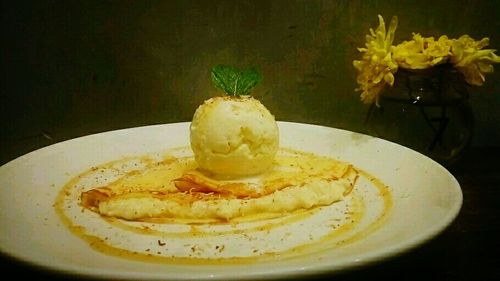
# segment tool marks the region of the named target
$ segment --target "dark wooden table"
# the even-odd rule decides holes
[[[457,219],[439,236],[419,247],[399,256],[369,266],[330,276],[318,276],[306,279],[329,280],[442,280],[500,280],[500,166],[497,162],[500,158],[500,147],[491,148],[477,147],[471,147],[465,153],[461,159],[448,169],[457,179],[462,187],[464,198],[463,206]],[[20,262],[2,255],[0,261],[1,266],[14,272],[16,277],[23,276],[41,278],[47,277],[53,280],[72,280],[79,279],[74,276],[66,276],[53,272],[48,272]]]

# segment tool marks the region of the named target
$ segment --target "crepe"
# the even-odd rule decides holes
[[[105,216],[120,218],[128,220],[142,220],[168,218],[173,219],[185,219],[197,221],[228,221],[240,218],[268,215],[280,216],[298,210],[328,205],[341,200],[352,191],[359,173],[352,165],[329,158],[306,153],[281,149],[269,170],[256,176],[229,180],[219,178],[200,169],[193,157],[169,157],[159,162],[152,163],[144,169],[133,171],[105,186],[93,188],[81,194],[81,206]]]

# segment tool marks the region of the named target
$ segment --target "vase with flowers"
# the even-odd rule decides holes
[[[488,38],[477,41],[466,34],[457,39],[450,39],[444,34],[436,40],[432,37],[424,37],[414,32],[412,40],[402,42],[398,45],[393,45],[394,35],[398,23],[397,17],[393,17],[387,30],[383,19],[379,14],[379,25],[376,30],[370,29],[370,34],[366,36],[366,48],[359,48],[363,58],[352,63],[358,72],[357,81],[360,86],[356,89],[361,91],[361,100],[369,106],[366,120],[371,134],[412,148],[430,157],[444,165],[452,164],[471,141],[474,124],[474,116],[468,100],[470,86],[481,86],[485,81],[485,74],[493,72],[493,63],[500,63],[500,58],[493,49],[483,49],[490,43]]]

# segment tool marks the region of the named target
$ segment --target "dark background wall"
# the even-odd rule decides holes
[[[426,36],[448,35],[452,39],[466,33],[476,39],[490,37],[490,48],[500,48],[500,1],[405,1],[360,1],[155,1],[136,1],[2,1],[1,16],[1,98],[0,103],[1,161],[5,162],[20,154],[47,144],[92,133],[128,127],[190,120],[195,109],[203,100],[216,94],[209,77],[209,68],[218,63],[242,66],[258,65],[265,79],[253,92],[273,113],[277,119],[326,125],[364,133],[367,129],[364,120],[368,107],[360,102],[352,60],[360,57],[356,48],[363,46],[367,30],[378,25],[377,14],[381,14],[388,22],[393,14],[400,18],[395,43],[410,39],[413,31]],[[472,144],[476,146],[498,146],[500,142],[500,65],[497,71],[487,76],[485,85],[469,89],[476,120],[476,127]]]

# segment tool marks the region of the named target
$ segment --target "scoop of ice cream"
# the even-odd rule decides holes
[[[274,117],[264,105],[250,96],[238,97],[225,96],[208,99],[196,109],[190,128],[190,139],[195,158],[200,168],[219,175],[231,177],[246,176],[257,174],[267,169],[271,166],[279,145],[279,134],[277,125]]]

